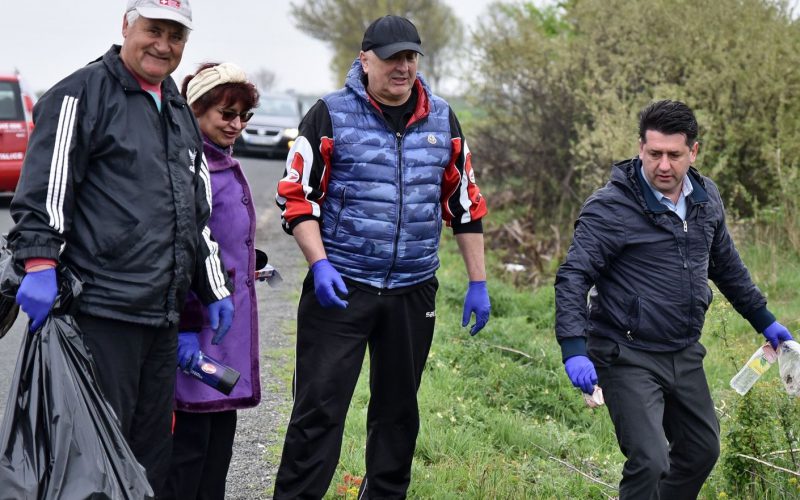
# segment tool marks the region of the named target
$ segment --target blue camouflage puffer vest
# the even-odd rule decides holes
[[[324,97],[332,120],[334,144],[331,170],[326,196],[322,206],[322,237],[329,261],[345,277],[379,288],[395,288],[416,284],[433,277],[440,263],[437,254],[442,223],[441,204],[441,185],[444,171],[451,159],[451,138],[448,103],[432,94],[418,74],[430,104],[429,115],[412,124],[401,137],[392,131],[379,112],[369,101],[362,79],[363,73],[357,58],[348,74],[345,88]]]

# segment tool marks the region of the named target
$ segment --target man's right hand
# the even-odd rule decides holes
[[[177,355],[179,367],[183,370],[187,370],[195,364],[200,354],[200,347],[198,335],[196,332],[178,332],[178,338]]]
[[[29,272],[24,276],[22,280],[16,296],[16,301],[20,307],[30,318],[30,323],[29,330],[32,332],[38,329],[43,323],[47,317],[56,299],[58,290],[57,286],[56,271],[54,267],[41,270]]]
[[[337,270],[331,265],[327,259],[322,259],[315,262],[311,267],[314,279],[315,294],[318,301],[323,308],[335,307],[344,309],[348,306],[348,302],[341,299],[336,292],[345,296],[349,293],[341,276]]]
[[[569,358],[565,361],[565,369],[568,376],[574,386],[580,389],[587,394],[592,394],[594,391],[594,387],[597,383],[597,377],[594,365],[587,356],[581,355],[577,355]]]

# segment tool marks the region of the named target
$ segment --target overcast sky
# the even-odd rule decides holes
[[[341,82],[334,82],[329,68],[331,52],[325,45],[296,30],[289,15],[289,0],[192,0],[194,30],[187,45],[181,64],[173,76],[178,82],[202,61],[233,61],[252,73],[264,67],[276,74],[276,90],[292,89],[300,93],[321,94],[341,86]],[[7,72],[17,68],[34,90],[44,90],[79,67],[102,55],[112,43],[122,43],[121,28],[126,0],[0,0],[0,72]],[[472,26],[490,4],[491,0],[446,0],[468,26]]]

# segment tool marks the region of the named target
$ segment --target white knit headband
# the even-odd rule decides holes
[[[187,89],[187,101],[190,106],[204,94],[217,86],[227,83],[244,83],[248,81],[245,72],[239,67],[232,63],[223,63],[218,65],[204,69],[195,75],[189,82]]]

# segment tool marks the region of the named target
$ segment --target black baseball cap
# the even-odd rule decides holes
[[[400,51],[411,50],[423,55],[420,37],[414,24],[406,18],[392,15],[387,15],[373,21],[365,31],[362,42],[361,51],[373,50],[380,59],[388,59]]]

